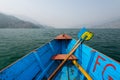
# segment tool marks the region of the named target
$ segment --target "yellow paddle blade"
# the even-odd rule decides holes
[[[83,33],[81,37],[81,38],[85,40],[89,40],[93,37],[93,33],[88,31],[87,31]]]

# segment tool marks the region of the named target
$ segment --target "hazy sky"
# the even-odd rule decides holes
[[[92,25],[98,23],[100,23],[106,21],[111,21],[109,20],[120,18],[120,0],[0,0],[0,12],[15,15],[17,15],[30,18],[42,24],[44,24],[56,27],[65,27],[80,26],[81,28],[81,25]]]

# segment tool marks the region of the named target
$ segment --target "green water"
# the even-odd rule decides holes
[[[56,36],[59,34],[64,33],[66,33],[72,36],[72,37],[77,39],[77,34],[79,30],[80,29],[0,29],[0,69],[1,69],[15,61],[21,57],[25,55],[31,51],[43,45],[51,40]],[[90,29],[90,31],[94,32],[94,38],[91,40],[84,43],[94,48],[100,52],[101,52],[111,57],[120,62],[120,29]]]

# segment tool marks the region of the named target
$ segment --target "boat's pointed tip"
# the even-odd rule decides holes
[[[61,34],[55,37],[56,40],[63,40],[66,39],[64,40],[68,39],[72,39],[72,37],[66,34]]]

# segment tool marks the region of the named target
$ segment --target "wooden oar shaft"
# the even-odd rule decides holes
[[[80,72],[84,73],[83,74],[87,79],[88,80],[92,80],[92,79],[86,71],[78,64],[76,60],[74,60],[72,61],[75,66],[80,70]]]
[[[82,42],[77,41],[77,43],[74,47],[68,54],[67,56],[62,62],[56,69],[50,76],[48,79],[49,80],[51,80],[54,76],[60,69],[65,63],[67,60],[73,53],[78,47],[81,43]]]

